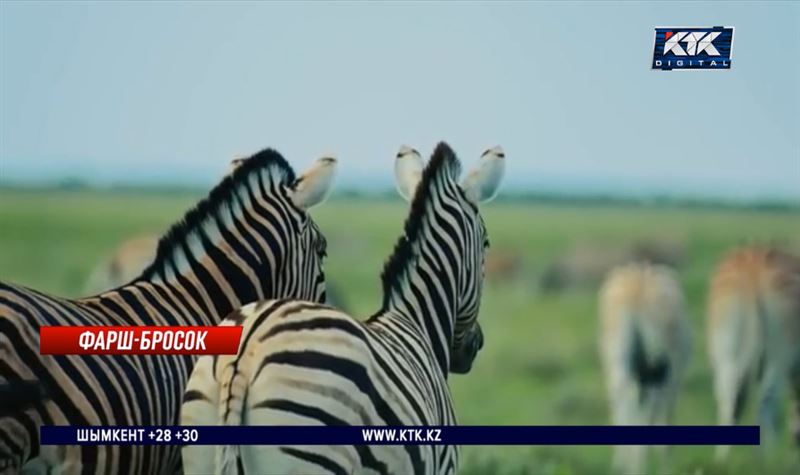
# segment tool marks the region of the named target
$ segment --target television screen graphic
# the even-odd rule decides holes
[[[592,475],[601,474],[783,475],[797,473],[800,438],[800,77],[797,2],[544,2],[0,2],[0,474],[315,474],[319,473]]]
[[[653,69],[672,70],[731,69],[734,27],[711,27],[709,28],[656,28],[653,58]]]

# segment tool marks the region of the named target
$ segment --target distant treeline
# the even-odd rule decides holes
[[[608,194],[585,194],[561,192],[526,192],[512,190],[503,192],[497,197],[496,202],[515,203],[535,203],[540,204],[587,207],[592,206],[613,206],[714,209],[746,209],[766,211],[786,211],[793,212],[800,211],[800,202],[785,200],[760,200],[744,201],[728,200],[720,198],[702,198],[671,196],[658,196],[642,197],[624,196]],[[397,199],[397,193],[393,190],[388,190],[381,192],[365,192],[358,190],[344,190],[334,193],[333,197],[359,199],[379,199],[392,200]]]
[[[563,192],[527,192],[516,190],[505,190],[498,196],[497,201],[508,203],[532,203],[554,205],[591,207],[612,206],[712,209],[745,209],[765,211],[778,211],[795,212],[800,211],[800,202],[790,200],[768,199],[746,201],[720,198],[687,197],[662,195],[658,196],[627,196],[599,193],[586,194]],[[41,184],[37,185],[0,182],[0,190],[43,192],[51,191],[70,192],[122,193],[127,194],[192,195],[201,196],[208,192],[207,188],[194,186],[154,185],[114,185],[102,187],[95,186],[82,181],[69,179],[53,184]],[[394,188],[381,191],[365,191],[350,188],[334,191],[332,199],[365,199],[385,201],[394,201],[399,199]]]
[[[141,194],[150,194],[174,196],[191,195],[201,196],[207,193],[209,189],[197,186],[161,185],[127,185],[120,185],[98,186],[79,180],[68,179],[53,183],[32,184],[28,183],[10,183],[0,182],[0,192],[6,190],[20,192],[34,192],[38,193],[53,192],[72,192],[106,194],[105,193],[136,195]]]

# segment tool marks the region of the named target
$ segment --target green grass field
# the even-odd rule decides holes
[[[557,295],[538,292],[535,277],[548,262],[574,242],[590,240],[611,245],[640,237],[677,236],[686,241],[688,259],[680,270],[695,332],[692,364],[678,402],[677,424],[713,424],[715,411],[705,347],[703,309],[708,278],[715,263],[732,247],[750,240],[785,240],[796,247],[800,242],[800,213],[787,211],[778,212],[630,207],[579,207],[563,205],[492,203],[482,208],[494,252],[518,252],[524,264],[522,274],[509,282],[487,282],[480,316],[487,342],[471,374],[450,378],[462,424],[604,424],[607,420],[605,393],[597,356],[595,294],[594,290],[568,291]],[[162,231],[199,198],[190,194],[143,195],[119,193],[0,190],[0,278],[61,295],[78,296],[91,269],[122,240],[145,231]],[[329,241],[328,280],[338,290],[348,311],[365,317],[378,308],[381,298],[378,276],[384,259],[388,256],[401,229],[407,206],[400,201],[339,200],[329,202],[312,212]],[[468,447],[463,450],[463,474],[609,474],[610,447]],[[693,474],[777,474],[800,473],[797,456],[785,431],[778,445],[761,458],[755,448],[738,448],[725,466],[712,464],[712,447],[677,447],[672,450],[671,472]]]

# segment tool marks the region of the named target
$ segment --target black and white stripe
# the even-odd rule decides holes
[[[395,165],[401,194],[413,198],[404,233],[383,271],[384,300],[381,309],[364,322],[324,305],[292,300],[274,300],[248,304],[222,324],[244,326],[239,355],[201,358],[190,379],[181,413],[181,424],[192,425],[451,425],[457,422],[447,382],[449,372],[466,373],[484,341],[477,318],[480,303],[484,255],[489,242],[476,204],[495,195],[505,161],[500,148],[485,152],[481,166],[459,186],[460,163],[447,144],[439,144],[424,172],[421,157],[410,148],[402,148]],[[187,473],[349,473],[454,473],[459,456],[456,446],[375,446],[339,446],[219,447],[214,450],[196,446],[184,447]]]
[[[45,325],[213,325],[241,305],[266,298],[291,297],[323,302],[325,289],[322,261],[325,253],[325,240],[305,210],[324,199],[335,167],[335,159],[321,159],[311,171],[299,178],[282,156],[273,150],[265,150],[244,161],[161,239],[154,262],[139,277],[127,285],[92,297],[70,301],[11,284],[0,282],[0,387],[10,394],[45,392],[43,400],[9,399],[0,402],[0,472],[45,472],[53,469],[59,473],[154,473],[173,472],[179,468],[179,449],[167,446],[97,446],[39,447],[38,426],[45,424],[70,425],[167,425],[177,423],[181,397],[196,356],[39,356],[39,327]]]

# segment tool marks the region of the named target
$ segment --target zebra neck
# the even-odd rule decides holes
[[[456,310],[455,297],[457,288],[454,275],[437,266],[431,265],[431,261],[421,257],[416,264],[409,263],[410,267],[404,276],[403,285],[398,287],[403,290],[394,290],[387,296],[384,314],[386,319],[398,318],[411,323],[423,336],[430,346],[443,374],[447,375],[449,369],[450,353]]]
[[[146,273],[132,284],[146,287],[151,286],[173,294],[193,313],[197,324],[217,324],[235,309],[246,303],[273,297],[281,291],[275,286],[280,282],[275,273],[284,267],[284,255],[288,243],[279,236],[293,232],[296,225],[287,214],[279,220],[271,213],[267,213],[260,207],[255,210],[248,207],[235,211],[236,219],[214,219],[206,221],[190,231],[178,242],[172,242],[169,251],[157,257],[151,271]]]
[[[251,253],[239,242],[225,241],[208,244],[203,253],[196,252],[177,268],[181,271],[153,283],[179,294],[196,311],[200,310],[197,319],[210,320],[203,324],[217,324],[235,309],[246,303],[267,298],[274,293],[271,288],[274,281],[272,261],[263,261]]]
[[[116,323],[156,326],[169,325],[176,326],[183,325],[198,326],[217,325],[231,310],[217,307],[205,297],[199,287],[192,283],[162,282],[155,282],[144,280],[138,280],[117,289],[106,292],[96,296],[83,299],[83,303],[93,308],[103,308],[104,312],[110,310]],[[192,282],[192,277],[187,275],[186,280]]]

